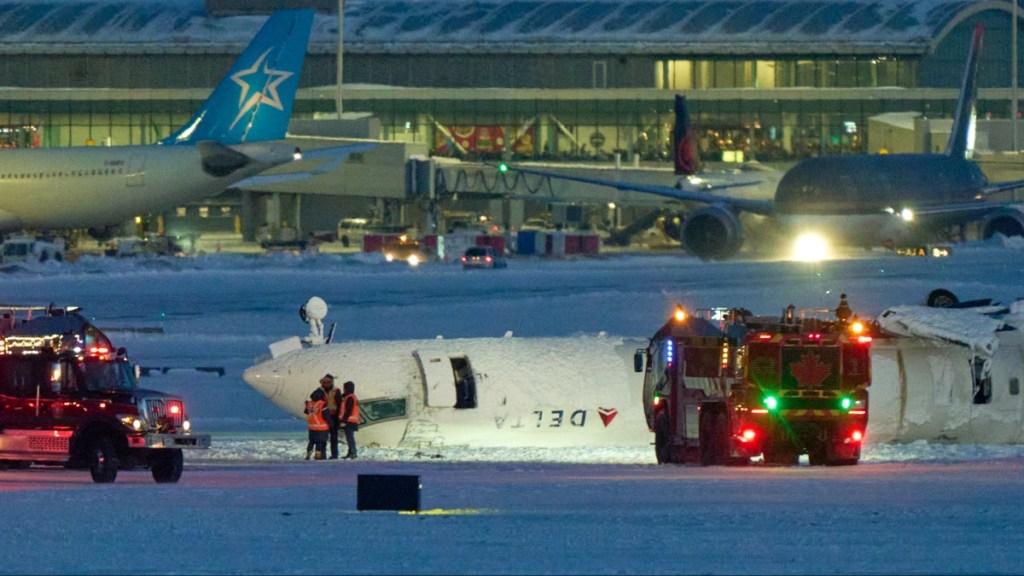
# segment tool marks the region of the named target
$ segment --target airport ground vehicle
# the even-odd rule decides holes
[[[95,483],[114,482],[119,470],[137,467],[148,468],[157,483],[177,483],[183,470],[183,450],[209,448],[210,435],[192,433],[182,398],[138,388],[137,369],[128,362],[124,348],[114,350],[108,337],[73,308],[4,306],[0,332],[0,466],[27,467],[33,464],[60,465],[70,468],[88,468]]]
[[[63,261],[65,257],[65,244],[63,239],[53,239],[30,236],[11,236],[4,240],[0,248],[0,262],[5,263],[28,262],[46,262],[51,260],[59,262]]]
[[[475,246],[467,249],[461,258],[461,262],[464,269],[494,269],[507,267],[507,261],[504,256],[500,254],[491,246]]]
[[[742,464],[761,454],[766,464],[796,464],[800,455],[806,453],[812,465],[856,464],[867,427],[871,329],[851,315],[844,296],[832,319],[830,310],[798,310],[789,305],[779,317],[757,317],[742,309],[713,309],[690,315],[679,306],[670,320],[651,338],[648,348],[636,351],[634,369],[645,372],[643,399],[648,426],[655,434],[655,447],[658,463]]]

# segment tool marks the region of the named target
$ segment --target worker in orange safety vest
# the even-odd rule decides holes
[[[311,393],[310,398],[305,404],[305,412],[307,416],[308,430],[308,440],[305,459],[309,460],[311,455],[315,454],[314,459],[319,460],[324,460],[329,428],[328,420],[329,416],[325,390],[319,387]]]
[[[357,447],[355,437],[355,433],[358,429],[360,418],[360,413],[358,399],[354,393],[355,387],[353,381],[346,381],[343,386],[342,405],[339,417],[339,425],[344,431],[348,450],[344,459],[357,459]]]

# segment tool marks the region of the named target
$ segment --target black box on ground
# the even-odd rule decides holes
[[[361,511],[366,510],[382,510],[419,511],[420,505],[420,486],[419,475],[391,475],[359,474],[357,480],[357,509]]]

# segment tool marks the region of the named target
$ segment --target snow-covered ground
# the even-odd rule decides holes
[[[122,472],[114,485],[93,485],[87,472],[40,469],[0,472],[1,510],[7,527],[0,573],[886,573],[1024,573],[1021,530],[1024,446],[867,445],[861,466],[850,468],[712,468],[656,466],[650,450],[621,448],[594,450],[446,450],[441,455],[366,448],[357,462],[304,462],[305,427],[245,385],[240,374],[276,340],[308,332],[298,315],[299,306],[315,294],[331,305],[327,322],[337,322],[336,340],[502,336],[567,336],[599,333],[633,337],[649,337],[677,301],[692,307],[742,306],[759,313],[777,312],[790,303],[802,308],[834,308],[842,292],[860,316],[875,316],[890,306],[921,303],[934,288],[951,289],[963,299],[989,297],[1007,303],[1024,296],[1023,247],[993,243],[957,246],[949,259],[905,258],[877,252],[851,252],[844,259],[815,264],[742,260],[709,264],[675,253],[619,255],[583,260],[512,259],[507,270],[466,272],[456,265],[429,264],[411,268],[360,256],[325,254],[314,257],[213,254],[187,259],[109,259],[86,257],[78,262],[17,269],[3,274],[0,302],[78,306],[150,373],[143,385],[185,396],[197,430],[213,434],[212,450],[186,456],[186,471],[178,485],[155,485],[146,472]],[[370,472],[420,475],[424,515],[355,511],[356,476]],[[194,368],[223,368],[224,376]]]

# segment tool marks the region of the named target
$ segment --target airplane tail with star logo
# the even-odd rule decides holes
[[[202,141],[213,141],[225,145],[283,139],[286,135],[297,90],[313,21],[314,11],[310,9],[280,10],[273,13],[210,96],[188,123],[158,143],[166,145],[195,144]]]

